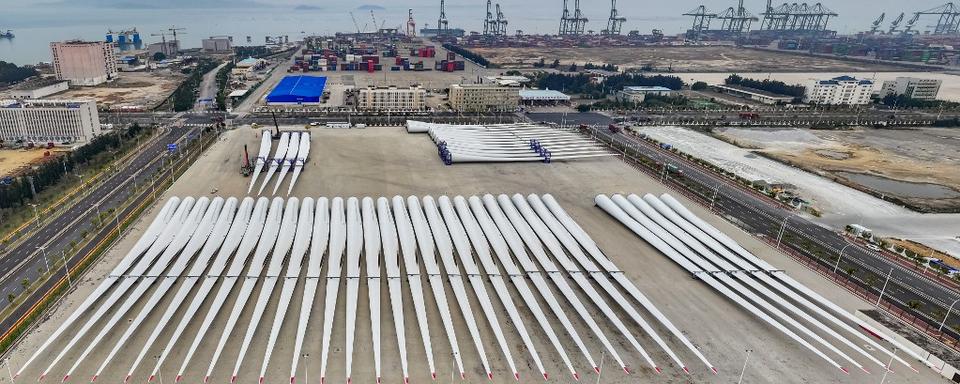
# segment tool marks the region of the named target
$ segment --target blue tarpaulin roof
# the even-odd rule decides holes
[[[287,76],[282,79],[267,97],[267,103],[319,103],[325,87],[326,77],[310,76],[296,75],[298,76]]]

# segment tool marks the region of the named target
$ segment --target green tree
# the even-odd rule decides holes
[[[25,278],[21,280],[21,285],[25,291],[26,290],[29,288],[29,287],[31,283],[30,279],[26,278]]]
[[[156,52],[152,57],[153,61],[158,62],[160,62],[166,60],[167,56],[162,52]]]
[[[708,88],[708,84],[702,81],[697,81],[691,85],[691,90],[699,91],[700,90],[704,90]]]
[[[587,112],[591,110],[591,105],[589,104],[579,104],[578,106],[577,104],[576,110],[581,113],[583,113]]]

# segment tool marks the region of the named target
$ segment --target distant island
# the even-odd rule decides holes
[[[386,9],[385,7],[379,5],[369,4],[366,4],[359,6],[355,9],[358,10],[368,11],[371,10],[378,11],[382,11]]]
[[[321,10],[324,8],[322,7],[310,5],[299,5],[294,8],[294,10],[303,11],[308,11]]]

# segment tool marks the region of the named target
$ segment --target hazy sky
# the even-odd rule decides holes
[[[366,4],[383,6],[390,13],[401,13],[398,11],[411,7],[422,20],[435,19],[438,10],[439,0],[372,1],[322,0],[96,0],[32,0],[26,1],[2,0],[5,9],[48,10],[52,3],[59,7],[84,8],[97,8],[101,7],[134,9],[155,8],[215,8],[272,7],[287,9],[302,5],[316,7],[320,10],[342,11],[345,5],[358,6]],[[679,25],[678,21],[689,19],[680,15],[702,4],[706,4],[710,10],[719,11],[735,4],[735,0],[675,0],[671,1],[653,0],[619,0],[619,11],[628,18],[627,29],[639,29],[645,31],[656,27],[652,21],[673,21],[663,28],[669,33],[681,32],[670,26]],[[821,2],[841,15],[833,26],[842,32],[854,32],[865,28],[882,12],[888,13],[885,25],[901,12],[913,12],[938,6],[947,0],[919,0],[915,1],[893,0],[827,0]],[[522,29],[524,20],[559,19],[562,0],[494,0],[501,4],[508,19],[516,21],[510,26]],[[451,24],[463,25],[467,29],[477,29],[483,14],[484,0],[447,0],[447,6]],[[581,8],[594,25],[598,26],[605,21],[609,11],[609,0],[581,0]],[[746,0],[745,4],[747,9],[754,13],[760,13],[765,6],[765,0]],[[0,29],[6,23],[14,22],[0,17]],[[920,27],[932,24],[934,20],[926,20]]]

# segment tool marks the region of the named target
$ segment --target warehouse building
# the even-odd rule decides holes
[[[54,78],[44,78],[33,81],[29,81],[15,85],[8,93],[10,97],[14,99],[38,99],[68,90],[69,86],[67,81],[61,80]]]
[[[725,84],[717,84],[712,87],[718,92],[731,95],[737,97],[758,102],[764,104],[772,105],[777,104],[787,104],[794,101],[794,97],[786,95],[783,95],[752,88]]]
[[[912,77],[898,77],[894,80],[884,81],[880,93],[881,98],[890,95],[901,95],[920,100],[935,100],[939,92],[943,80],[933,79],[924,79]]]
[[[287,76],[282,79],[266,98],[267,103],[276,105],[281,104],[319,104],[322,98],[326,81],[326,77],[309,76],[298,75],[296,76]]]
[[[525,105],[552,105],[569,104],[571,97],[556,90],[549,90],[521,89],[519,92],[521,103]]]
[[[52,54],[54,70],[58,79],[70,81],[72,85],[91,86],[98,85],[113,79],[118,75],[117,58],[113,45],[102,41],[88,42],[76,40],[63,42],[54,42],[50,44]]]
[[[0,102],[0,138],[6,142],[14,142],[19,141],[41,143],[88,142],[101,133],[98,113],[95,100],[6,100]]]
[[[625,102],[642,103],[648,95],[668,96],[672,94],[674,90],[660,86],[626,86],[620,91],[618,91],[616,97],[618,101]]]
[[[452,84],[449,90],[449,101],[452,109],[461,112],[511,112],[516,110],[518,106],[520,97],[518,88],[484,84]]]
[[[406,112],[421,111],[425,109],[425,103],[426,91],[422,88],[418,86],[405,88],[399,88],[394,86],[386,87],[378,87],[370,86],[359,90],[357,98],[358,109],[364,111],[379,111]]]
[[[817,80],[807,87],[804,100],[808,103],[818,104],[839,105],[864,105],[870,103],[873,89],[873,82],[869,80],[859,80],[850,76],[841,76],[826,80]]]
[[[205,52],[228,52],[232,51],[232,39],[227,36],[213,36],[202,40],[202,50]]]

